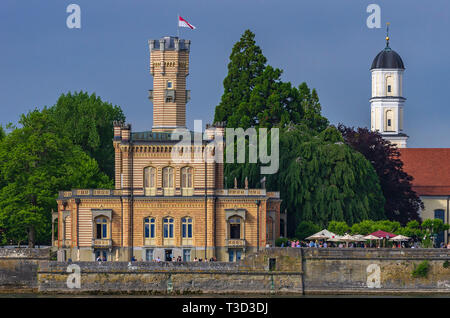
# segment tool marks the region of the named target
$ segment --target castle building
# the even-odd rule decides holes
[[[371,131],[377,131],[387,140],[401,148],[405,148],[408,137],[403,131],[403,111],[406,98],[403,97],[403,74],[405,69],[401,56],[389,47],[389,38],[387,35],[386,40],[386,46],[374,59],[371,66],[371,72],[372,90],[370,102],[371,106]]]
[[[58,248],[58,260],[95,261],[98,257],[113,261],[128,261],[134,258],[141,261],[168,260],[180,257],[184,261],[215,258],[220,261],[237,261],[247,254],[275,244],[275,239],[280,236],[280,222],[285,222],[286,214],[280,212],[281,199],[278,192],[267,192],[265,188],[251,190],[247,187],[228,189],[224,188],[223,163],[204,160],[191,160],[185,163],[174,160],[173,153],[188,153],[191,159],[197,154],[213,153],[217,150],[210,146],[212,141],[218,140],[214,147],[225,147],[216,136],[223,136],[224,128],[220,123],[207,127],[206,133],[188,132],[201,143],[181,147],[173,137],[176,128],[186,128],[186,104],[191,94],[186,88],[186,78],[189,73],[190,41],[173,37],[164,37],[159,40],[149,40],[150,54],[150,72],[154,79],[153,90],[149,90],[149,98],[153,103],[153,126],[151,131],[133,132],[130,125],[118,122],[114,124],[115,172],[115,189],[75,189],[60,192],[57,201],[59,210],[52,215],[52,231],[54,246]]]

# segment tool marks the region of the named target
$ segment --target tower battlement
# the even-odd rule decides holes
[[[173,50],[177,51],[180,50],[184,50],[189,51],[190,49],[190,40],[180,39],[177,37],[169,36],[165,36],[158,40],[148,40],[150,51],[155,50],[165,51],[166,50]]]

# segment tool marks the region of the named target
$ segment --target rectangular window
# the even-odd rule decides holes
[[[145,232],[145,238],[149,238],[149,224],[147,223],[146,222],[144,230]]]
[[[192,238],[192,224],[188,224],[188,238]]]
[[[173,238],[173,224],[164,224],[164,238]]]
[[[107,238],[107,225],[105,222],[103,225],[102,223],[103,229],[102,234],[102,238]]]
[[[153,259],[153,249],[146,249],[146,261],[152,261]]]
[[[240,239],[240,224],[230,224],[230,239]]]
[[[388,125],[390,128],[391,124],[391,119],[388,119]]]
[[[185,238],[186,238],[186,224],[183,223],[182,226],[182,237]]]
[[[242,260],[241,259],[241,252],[242,251],[238,250],[236,252],[236,261]]]
[[[96,227],[96,237],[97,239],[101,239],[102,238],[101,234],[102,234],[101,228],[101,224],[97,224]]]
[[[183,261],[185,262],[189,262],[190,260],[190,251],[191,253],[190,249],[184,249],[183,252]]]
[[[150,227],[150,234],[151,236],[149,237],[154,238],[155,236],[155,224],[151,224]]]
[[[388,85],[388,92],[391,92],[391,85]]]
[[[228,251],[229,255],[229,262],[233,262],[234,260],[234,251],[232,250],[230,250]]]

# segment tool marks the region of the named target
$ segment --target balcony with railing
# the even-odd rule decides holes
[[[229,247],[245,247],[246,245],[246,240],[244,239],[227,239],[226,242],[226,246]]]
[[[92,247],[103,248],[107,248],[112,247],[112,239],[92,239]]]

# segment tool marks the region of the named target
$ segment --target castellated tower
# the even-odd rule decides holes
[[[149,98],[153,103],[153,124],[152,131],[157,132],[170,132],[177,128],[186,128],[186,104],[190,98],[190,91],[186,90],[186,78],[189,73],[189,62],[190,40],[179,39],[178,37],[171,37],[167,36],[157,40],[149,40],[150,56],[150,72],[154,79],[153,90],[149,90]]]

